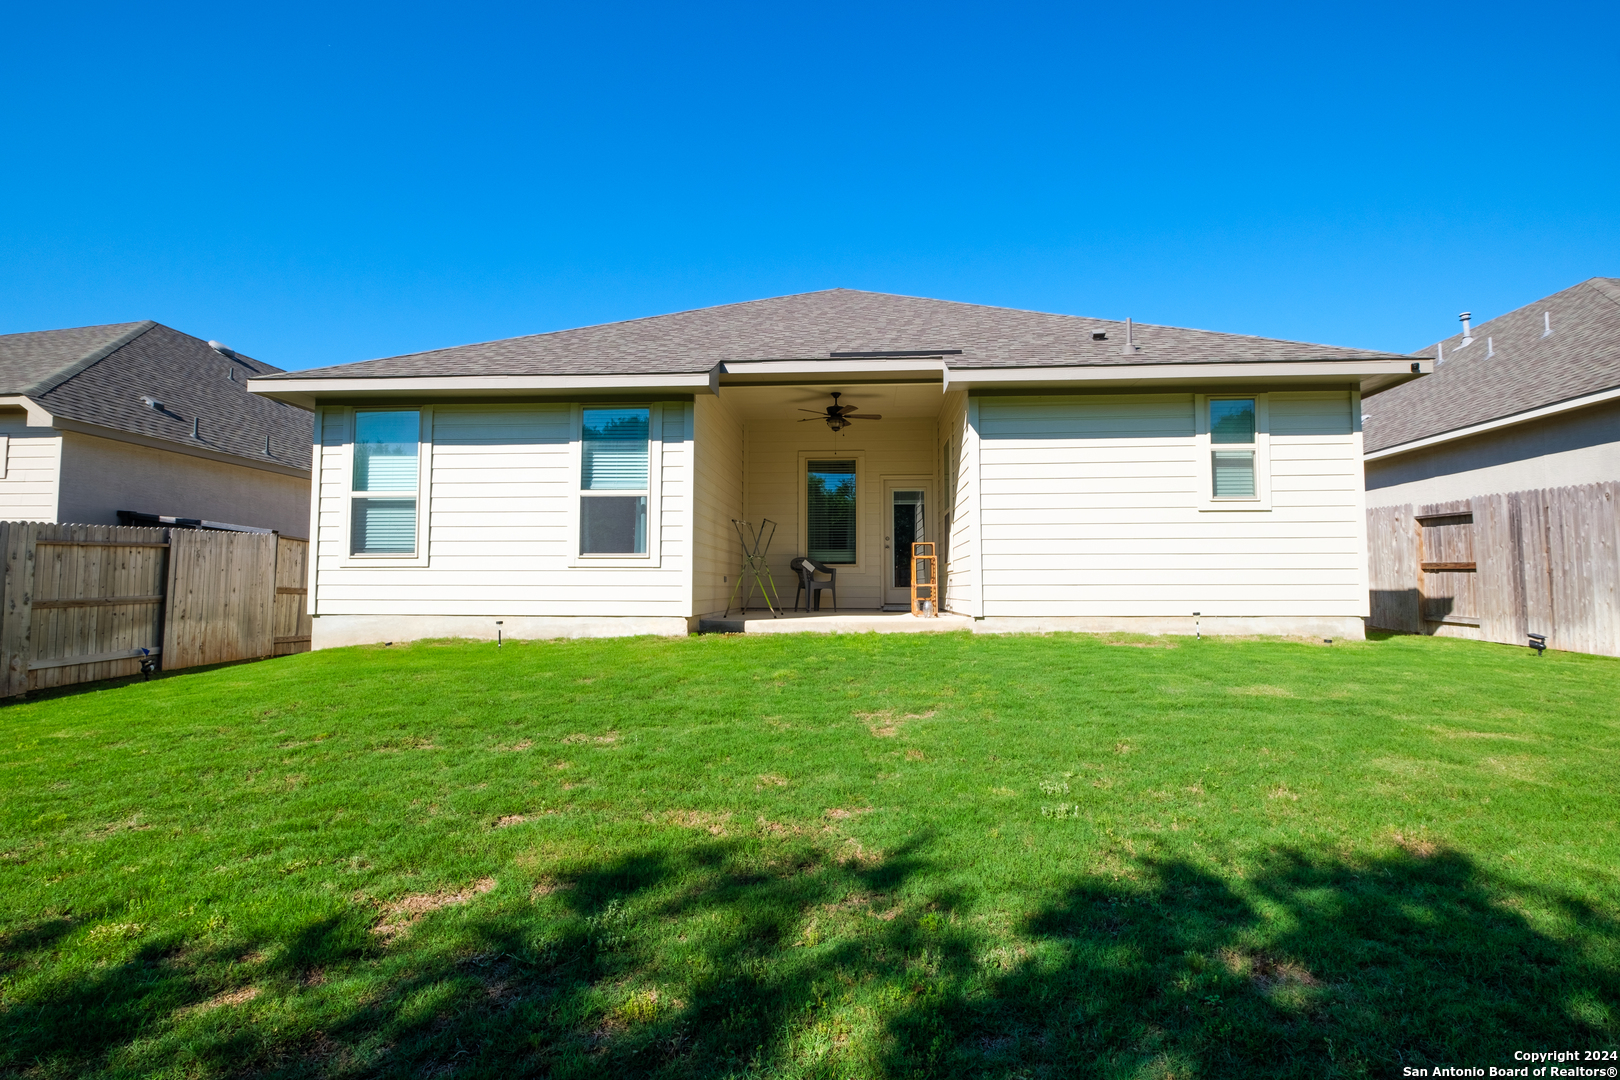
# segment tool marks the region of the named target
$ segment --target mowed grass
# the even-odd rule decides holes
[[[0,1073],[28,1076],[1018,1076],[1396,1076],[1403,1067],[1512,1065],[1514,1051],[1612,1050],[1620,1039],[1620,705],[1620,662],[1421,637],[1342,643],[962,635],[781,636],[490,644],[443,642],[322,652],[21,703],[0,709],[0,948]]]

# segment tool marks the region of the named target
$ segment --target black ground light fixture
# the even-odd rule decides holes
[[[497,627],[497,647],[498,649],[502,647],[502,632],[503,620],[496,620],[495,624]]]
[[[1543,655],[1546,649],[1546,635],[1531,633],[1528,634],[1529,642],[1529,646],[1537,650],[1538,658]]]

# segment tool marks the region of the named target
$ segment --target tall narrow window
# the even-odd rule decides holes
[[[638,555],[647,554],[649,485],[649,410],[644,408],[586,408],[582,410],[582,465],[580,521],[582,555]]]
[[[806,511],[808,555],[818,561],[836,564],[852,564],[856,562],[856,520],[857,486],[856,465],[854,461],[812,461],[807,462],[807,504]]]
[[[417,511],[421,418],[417,410],[364,411],[355,412],[351,509],[351,552],[356,555],[415,555],[417,544]]]
[[[1257,495],[1255,472],[1256,416],[1255,399],[1213,399],[1209,401],[1210,419],[1209,429],[1212,447],[1212,494],[1215,499],[1256,499]]]

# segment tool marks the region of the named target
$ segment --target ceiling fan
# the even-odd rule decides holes
[[[837,402],[842,392],[830,392],[834,402],[823,411],[802,408],[798,411],[811,412],[814,416],[799,420],[799,422],[808,422],[813,419],[823,419],[835,433],[850,425],[851,420],[882,420],[881,414],[860,414],[853,411],[858,407],[851,405],[841,405]]]

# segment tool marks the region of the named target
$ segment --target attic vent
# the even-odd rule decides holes
[[[1107,340],[1107,334],[1105,330],[1100,332],[1093,332],[1090,338],[1094,341],[1103,341]]]
[[[147,407],[157,411],[163,411],[164,405],[162,401],[152,396],[143,395],[141,400]]]
[[[236,359],[237,355],[234,351],[218,341],[211,340],[207,342],[208,346],[227,358]]]

